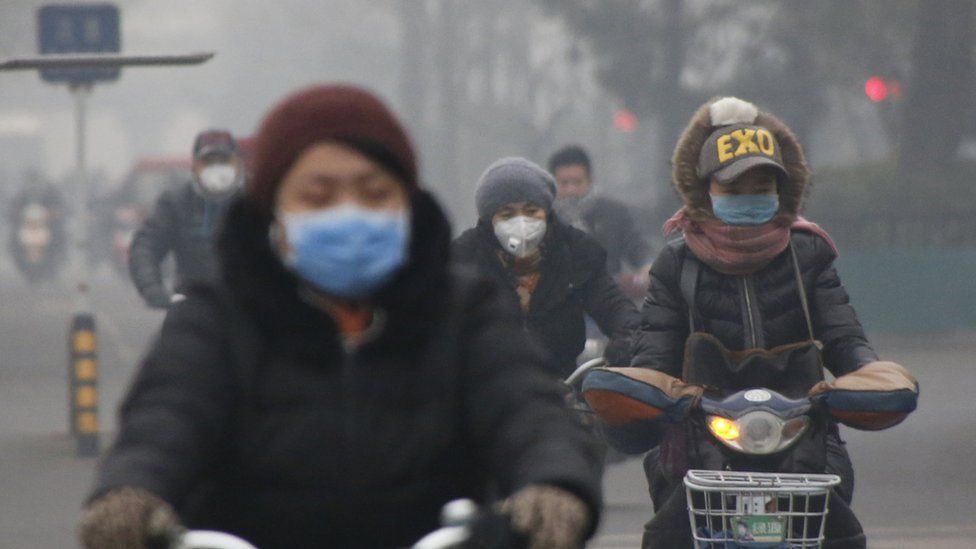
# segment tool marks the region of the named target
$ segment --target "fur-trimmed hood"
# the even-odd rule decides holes
[[[698,169],[700,152],[709,135],[719,127],[727,124],[728,120],[719,120],[719,124],[713,124],[712,118],[714,110],[711,106],[722,99],[713,99],[701,106],[695,113],[679,139],[672,158],[672,183],[682,198],[686,215],[694,221],[704,221],[713,217],[708,189],[709,182],[698,177]],[[801,202],[809,184],[810,172],[801,146],[792,131],[781,121],[772,114],[756,110],[754,124],[768,129],[780,145],[783,163],[789,176],[779,186],[780,207],[776,219],[785,224],[792,222],[799,214]],[[738,106],[755,108],[751,104],[737,100]]]

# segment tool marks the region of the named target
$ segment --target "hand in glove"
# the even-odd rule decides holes
[[[513,529],[528,536],[530,540],[529,549],[576,549],[582,546],[592,518],[586,505],[580,498],[565,490],[552,486],[537,485],[525,487],[500,503],[500,511],[510,516]]]
[[[160,286],[148,288],[141,293],[147,305],[152,308],[167,309],[172,305],[172,298],[169,292],[164,288]]]
[[[150,492],[137,488],[124,487],[110,491],[90,504],[83,512],[78,528],[81,544],[86,549],[149,549],[153,547],[167,547],[166,538],[179,529],[178,518],[170,505]]]
[[[889,428],[903,421],[917,406],[919,388],[917,380],[903,367],[897,363],[881,361],[875,361],[864,364],[854,371],[841,376],[830,382],[822,381],[816,384],[809,392],[816,402],[822,403],[833,418],[851,427],[866,430],[877,430]]]

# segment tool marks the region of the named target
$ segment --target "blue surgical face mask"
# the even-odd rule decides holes
[[[778,194],[758,194],[724,195],[711,194],[712,205],[715,216],[722,221],[730,225],[751,226],[764,224],[773,218],[779,208]]]
[[[303,279],[329,294],[339,297],[351,299],[367,297],[393,278],[398,269],[407,262],[410,226],[408,210],[380,211],[353,206],[340,207],[295,214],[279,213],[278,218],[284,227],[286,241],[290,249],[283,257],[283,262]]]

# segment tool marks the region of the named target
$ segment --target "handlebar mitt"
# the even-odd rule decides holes
[[[831,382],[821,381],[809,391],[814,400],[822,404],[833,418],[850,427],[862,430],[880,430],[892,427],[903,421],[907,415],[916,409],[919,391],[918,381],[902,366],[893,362],[876,361],[865,364],[855,371],[839,377]]]
[[[688,411],[702,394],[702,387],[687,384],[676,378],[655,370],[633,367],[616,368],[598,368],[587,374],[582,385],[582,394],[587,403],[601,420],[602,430],[608,443],[619,451],[630,454],[639,454],[647,451],[659,444],[665,422],[680,423],[686,416]]]

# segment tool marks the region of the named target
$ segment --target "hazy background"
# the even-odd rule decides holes
[[[481,170],[501,154],[519,154],[541,161],[566,141],[580,142],[593,151],[598,181],[605,191],[626,196],[634,204],[652,207],[657,197],[669,194],[666,165],[676,136],[695,106],[716,94],[741,94],[778,114],[800,134],[816,166],[852,166],[891,158],[900,139],[897,120],[913,89],[913,28],[921,24],[917,1],[740,2],[722,1],[597,2],[534,0],[453,1],[449,0],[284,0],[273,2],[246,0],[121,0],[122,50],[133,53],[216,51],[213,61],[194,68],[126,68],[119,82],[97,86],[91,102],[89,164],[103,186],[111,186],[139,156],[186,152],[194,134],[205,126],[224,126],[243,136],[251,133],[269,105],[288,92],[312,82],[347,80],[372,88],[390,102],[407,121],[422,152],[427,182],[440,191],[458,220],[471,220],[471,187]],[[0,173],[7,186],[26,165],[37,165],[52,178],[68,176],[73,164],[72,102],[63,88],[44,84],[34,73],[0,73]],[[45,3],[37,0],[3,0],[0,10],[0,56],[35,53],[35,9]],[[862,84],[872,74],[901,81],[901,96],[877,105],[866,99]],[[962,49],[957,37],[949,37],[953,52]],[[614,127],[615,117],[637,124]],[[939,8],[965,2],[928,2]],[[969,88],[972,75],[957,75]]]
[[[814,170],[814,186],[805,212],[835,235],[850,286],[865,293],[864,312],[868,324],[895,330],[941,330],[976,325],[972,291],[960,283],[975,266],[976,198],[971,181],[976,155],[974,100],[973,2],[966,0],[823,0],[817,1],[645,0],[593,2],[581,0],[499,0],[472,2],[453,0],[167,0],[121,0],[122,51],[133,53],[217,52],[214,60],[197,67],[125,69],[119,82],[97,86],[90,102],[89,167],[97,189],[112,190],[137,159],[151,155],[186,154],[197,130],[212,126],[226,127],[242,137],[252,133],[267,108],[286,93],[313,82],[346,80],[371,88],[385,98],[408,124],[421,157],[426,185],[438,192],[459,229],[474,222],[473,185],[483,168],[502,155],[522,155],[542,163],[560,145],[574,141],[591,149],[599,191],[620,197],[633,207],[647,235],[661,244],[660,225],[679,205],[670,185],[668,163],[675,139],[696,106],[717,95],[738,94],[781,116],[802,139]],[[45,85],[35,73],[0,73],[0,200],[22,185],[24,169],[34,167],[72,193],[73,137],[72,101],[63,86]],[[2,0],[0,7],[0,57],[35,53],[35,11],[41,0]],[[875,271],[878,252],[900,264],[879,286]],[[883,97],[868,98],[864,85],[872,77],[881,82]],[[907,301],[896,310],[885,296],[910,290]],[[941,262],[938,271],[922,267]]]

